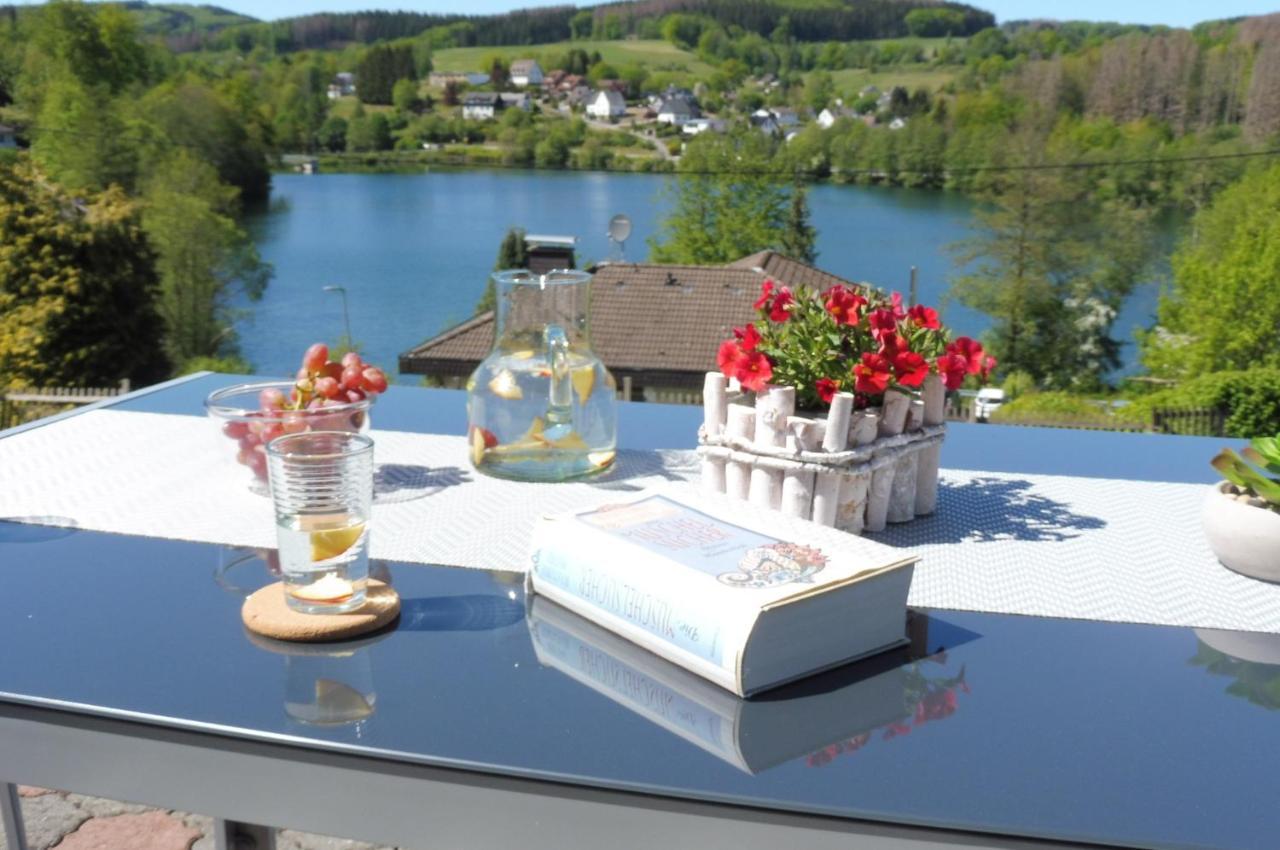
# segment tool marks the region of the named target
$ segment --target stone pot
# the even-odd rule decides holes
[[[1280,514],[1275,511],[1236,500],[1227,489],[1228,483],[1223,482],[1210,489],[1203,504],[1202,521],[1206,536],[1214,553],[1223,565],[1244,575],[1270,582],[1280,582]]]

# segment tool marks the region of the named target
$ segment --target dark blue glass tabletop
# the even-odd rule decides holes
[[[1272,786],[1280,736],[1280,636],[950,611],[912,611],[909,647],[742,701],[540,599],[527,600],[515,574],[374,562],[375,573],[392,581],[404,600],[401,620],[386,632],[343,645],[296,646],[251,637],[239,622],[243,596],[272,580],[273,552],[0,522],[0,700],[417,763],[794,812],[1131,846],[1262,848],[1280,843],[1280,814]],[[1038,472],[1202,481],[1203,445],[1173,438],[1039,432]],[[462,432],[460,393],[397,388],[377,403],[376,428]],[[624,446],[688,446],[697,410],[628,404],[623,415]],[[948,466],[982,468],[996,431],[1013,453],[1031,458],[1034,430],[971,426],[954,429],[945,453]],[[197,414],[205,392],[229,379],[215,375],[121,402],[126,409]]]

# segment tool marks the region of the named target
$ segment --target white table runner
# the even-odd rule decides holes
[[[1199,512],[1206,487],[1199,485],[944,470],[937,514],[874,535],[882,543],[916,549],[924,556],[911,590],[910,604],[930,607],[1280,633],[1280,587],[1239,576],[1218,565],[1200,531]],[[270,500],[247,491],[247,472],[232,461],[233,446],[204,418],[108,410],[104,408],[0,439],[0,518],[236,546],[275,547]],[[615,472],[592,483],[549,485],[510,482],[477,475],[469,466],[464,438],[374,430],[379,477],[371,555],[379,559],[481,568],[523,570],[529,529],[538,515],[590,506],[609,493],[634,491],[659,483],[696,479],[699,464],[693,452],[621,452]]]

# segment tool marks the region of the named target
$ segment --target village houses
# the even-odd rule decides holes
[[[622,96],[616,91],[609,89],[596,91],[584,109],[589,116],[602,120],[614,120],[626,114],[626,105]]]

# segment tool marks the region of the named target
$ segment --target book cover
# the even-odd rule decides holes
[[[674,488],[543,520],[535,530],[529,580],[530,588],[736,693],[744,693],[743,661],[746,647],[761,616],[796,606],[786,617],[770,616],[770,622],[805,618],[803,607],[823,616],[836,614],[820,601],[827,593],[906,568],[901,586],[900,616],[905,619],[905,594],[914,554],[745,504]],[[885,602],[882,587],[875,602]]]

